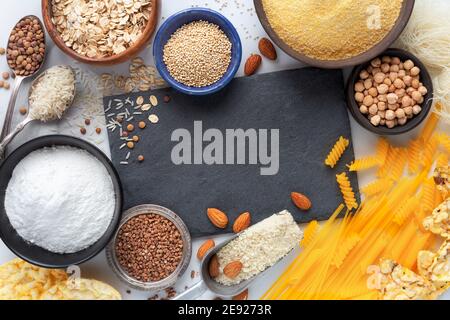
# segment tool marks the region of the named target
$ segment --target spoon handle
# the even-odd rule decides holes
[[[7,110],[2,130],[0,137],[0,141],[4,140],[11,130],[11,125],[14,112],[15,108],[16,100],[21,84],[24,79],[24,77],[18,76],[17,75],[13,85],[12,91]]]
[[[206,292],[207,288],[203,280],[201,280],[193,286],[182,293],[173,298],[172,300],[195,300],[201,296],[202,294]]]
[[[0,144],[0,160],[3,160],[6,152],[6,148],[9,143],[13,140],[16,135],[22,131],[25,127],[27,125],[35,119],[28,117],[27,118],[17,125],[15,129],[9,134],[4,138]]]

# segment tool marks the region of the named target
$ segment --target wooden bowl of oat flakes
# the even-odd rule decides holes
[[[83,63],[108,66],[124,62],[137,55],[148,43],[156,27],[158,10],[158,0],[129,0],[117,1],[107,0],[103,1],[95,0],[69,0],[65,1],[57,0],[42,0],[42,12],[44,24],[51,38],[60,49],[69,56]]]

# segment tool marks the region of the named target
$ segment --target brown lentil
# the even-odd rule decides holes
[[[144,129],[146,127],[146,123],[144,121],[140,121],[138,125],[140,129]]]
[[[87,126],[91,124],[91,120],[89,119],[85,119],[85,121],[84,121]]]
[[[44,59],[46,47],[45,44],[45,36],[38,19],[26,18],[20,21],[14,28],[11,33],[8,44],[7,55],[8,64],[15,73],[21,76],[29,76],[38,70]]]
[[[165,103],[169,103],[171,101],[171,97],[169,95],[165,95],[163,98],[163,100]]]
[[[143,155],[139,155],[138,157],[138,161],[141,162],[143,162],[145,160]]]
[[[221,79],[226,72],[231,62],[231,56],[232,44],[224,32],[215,24],[205,21],[195,21],[181,27],[174,32],[164,47],[163,59],[171,76],[177,81],[191,87],[202,87],[210,85]]]
[[[139,142],[140,139],[139,136],[135,135],[132,137],[132,140],[135,142]]]
[[[127,127],[127,131],[132,132],[134,129],[134,125],[132,124],[128,124]]]
[[[128,143],[127,141],[127,146],[129,149],[133,149],[134,147],[134,142],[130,141]]]
[[[95,130],[97,134],[100,134],[102,130],[100,129],[102,128],[96,128],[96,130]]]
[[[119,263],[128,275],[140,281],[147,282],[155,282],[166,278],[174,272],[182,260],[183,250],[183,242],[180,231],[177,228],[171,221],[157,214],[150,213],[140,215],[131,219],[123,225],[119,231],[115,246],[116,254]]]
[[[81,129],[80,127],[80,133],[83,135],[85,135],[87,132],[86,128],[82,127]]]
[[[19,112],[21,115],[25,115],[27,113],[27,109],[25,107],[21,107],[19,110]]]

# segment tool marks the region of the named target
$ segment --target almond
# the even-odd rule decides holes
[[[294,203],[299,209],[304,210],[309,210],[312,206],[310,199],[304,195],[300,193],[296,192],[292,192],[291,194],[291,198]]]
[[[260,66],[262,61],[262,59],[260,55],[258,54],[252,54],[247,60],[244,68],[244,72],[246,76],[250,76],[254,74]]]
[[[214,255],[211,259],[209,263],[209,275],[212,277],[210,278],[215,278],[219,276],[219,263],[217,255]]]
[[[233,261],[226,265],[223,270],[224,275],[231,279],[233,279],[237,277],[241,271],[243,267],[242,263],[239,261]]]
[[[233,232],[235,233],[239,233],[246,229],[250,226],[251,222],[251,216],[249,212],[245,212],[238,216],[233,225]]]
[[[208,251],[215,247],[215,243],[214,240],[210,239],[206,241],[199,247],[199,248],[197,252],[197,258],[200,260],[202,260]]]
[[[266,38],[261,38],[258,46],[260,51],[263,56],[271,60],[276,60],[277,58],[277,54],[276,50],[274,46],[270,40]]]
[[[247,289],[242,292],[232,297],[232,300],[248,300],[248,297],[249,293],[248,289]]]
[[[209,208],[207,211],[207,215],[213,225],[219,228],[224,229],[227,227],[228,223],[228,219],[227,215],[223,212],[215,208]]]

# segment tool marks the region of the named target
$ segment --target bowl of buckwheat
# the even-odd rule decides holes
[[[240,37],[231,22],[218,12],[204,8],[195,8],[181,11],[168,18],[159,29],[155,37],[153,48],[153,53],[156,67],[164,80],[175,89],[183,93],[191,95],[205,95],[214,93],[224,88],[234,77],[240,65],[242,56],[242,47]]]
[[[77,60],[84,63],[98,65],[114,65],[124,62],[137,55],[148,43],[156,27],[158,10],[158,0],[152,0],[94,1],[74,0],[63,1],[55,0],[42,0],[42,12],[44,24],[50,36],[55,43],[64,53]]]
[[[427,116],[431,109],[433,94],[433,87],[431,77],[422,62],[412,54],[406,51],[398,49],[388,49],[383,54],[368,62],[354,68],[347,83],[346,95],[348,108],[356,121],[366,129],[380,135],[395,135],[407,132],[418,126]]]

